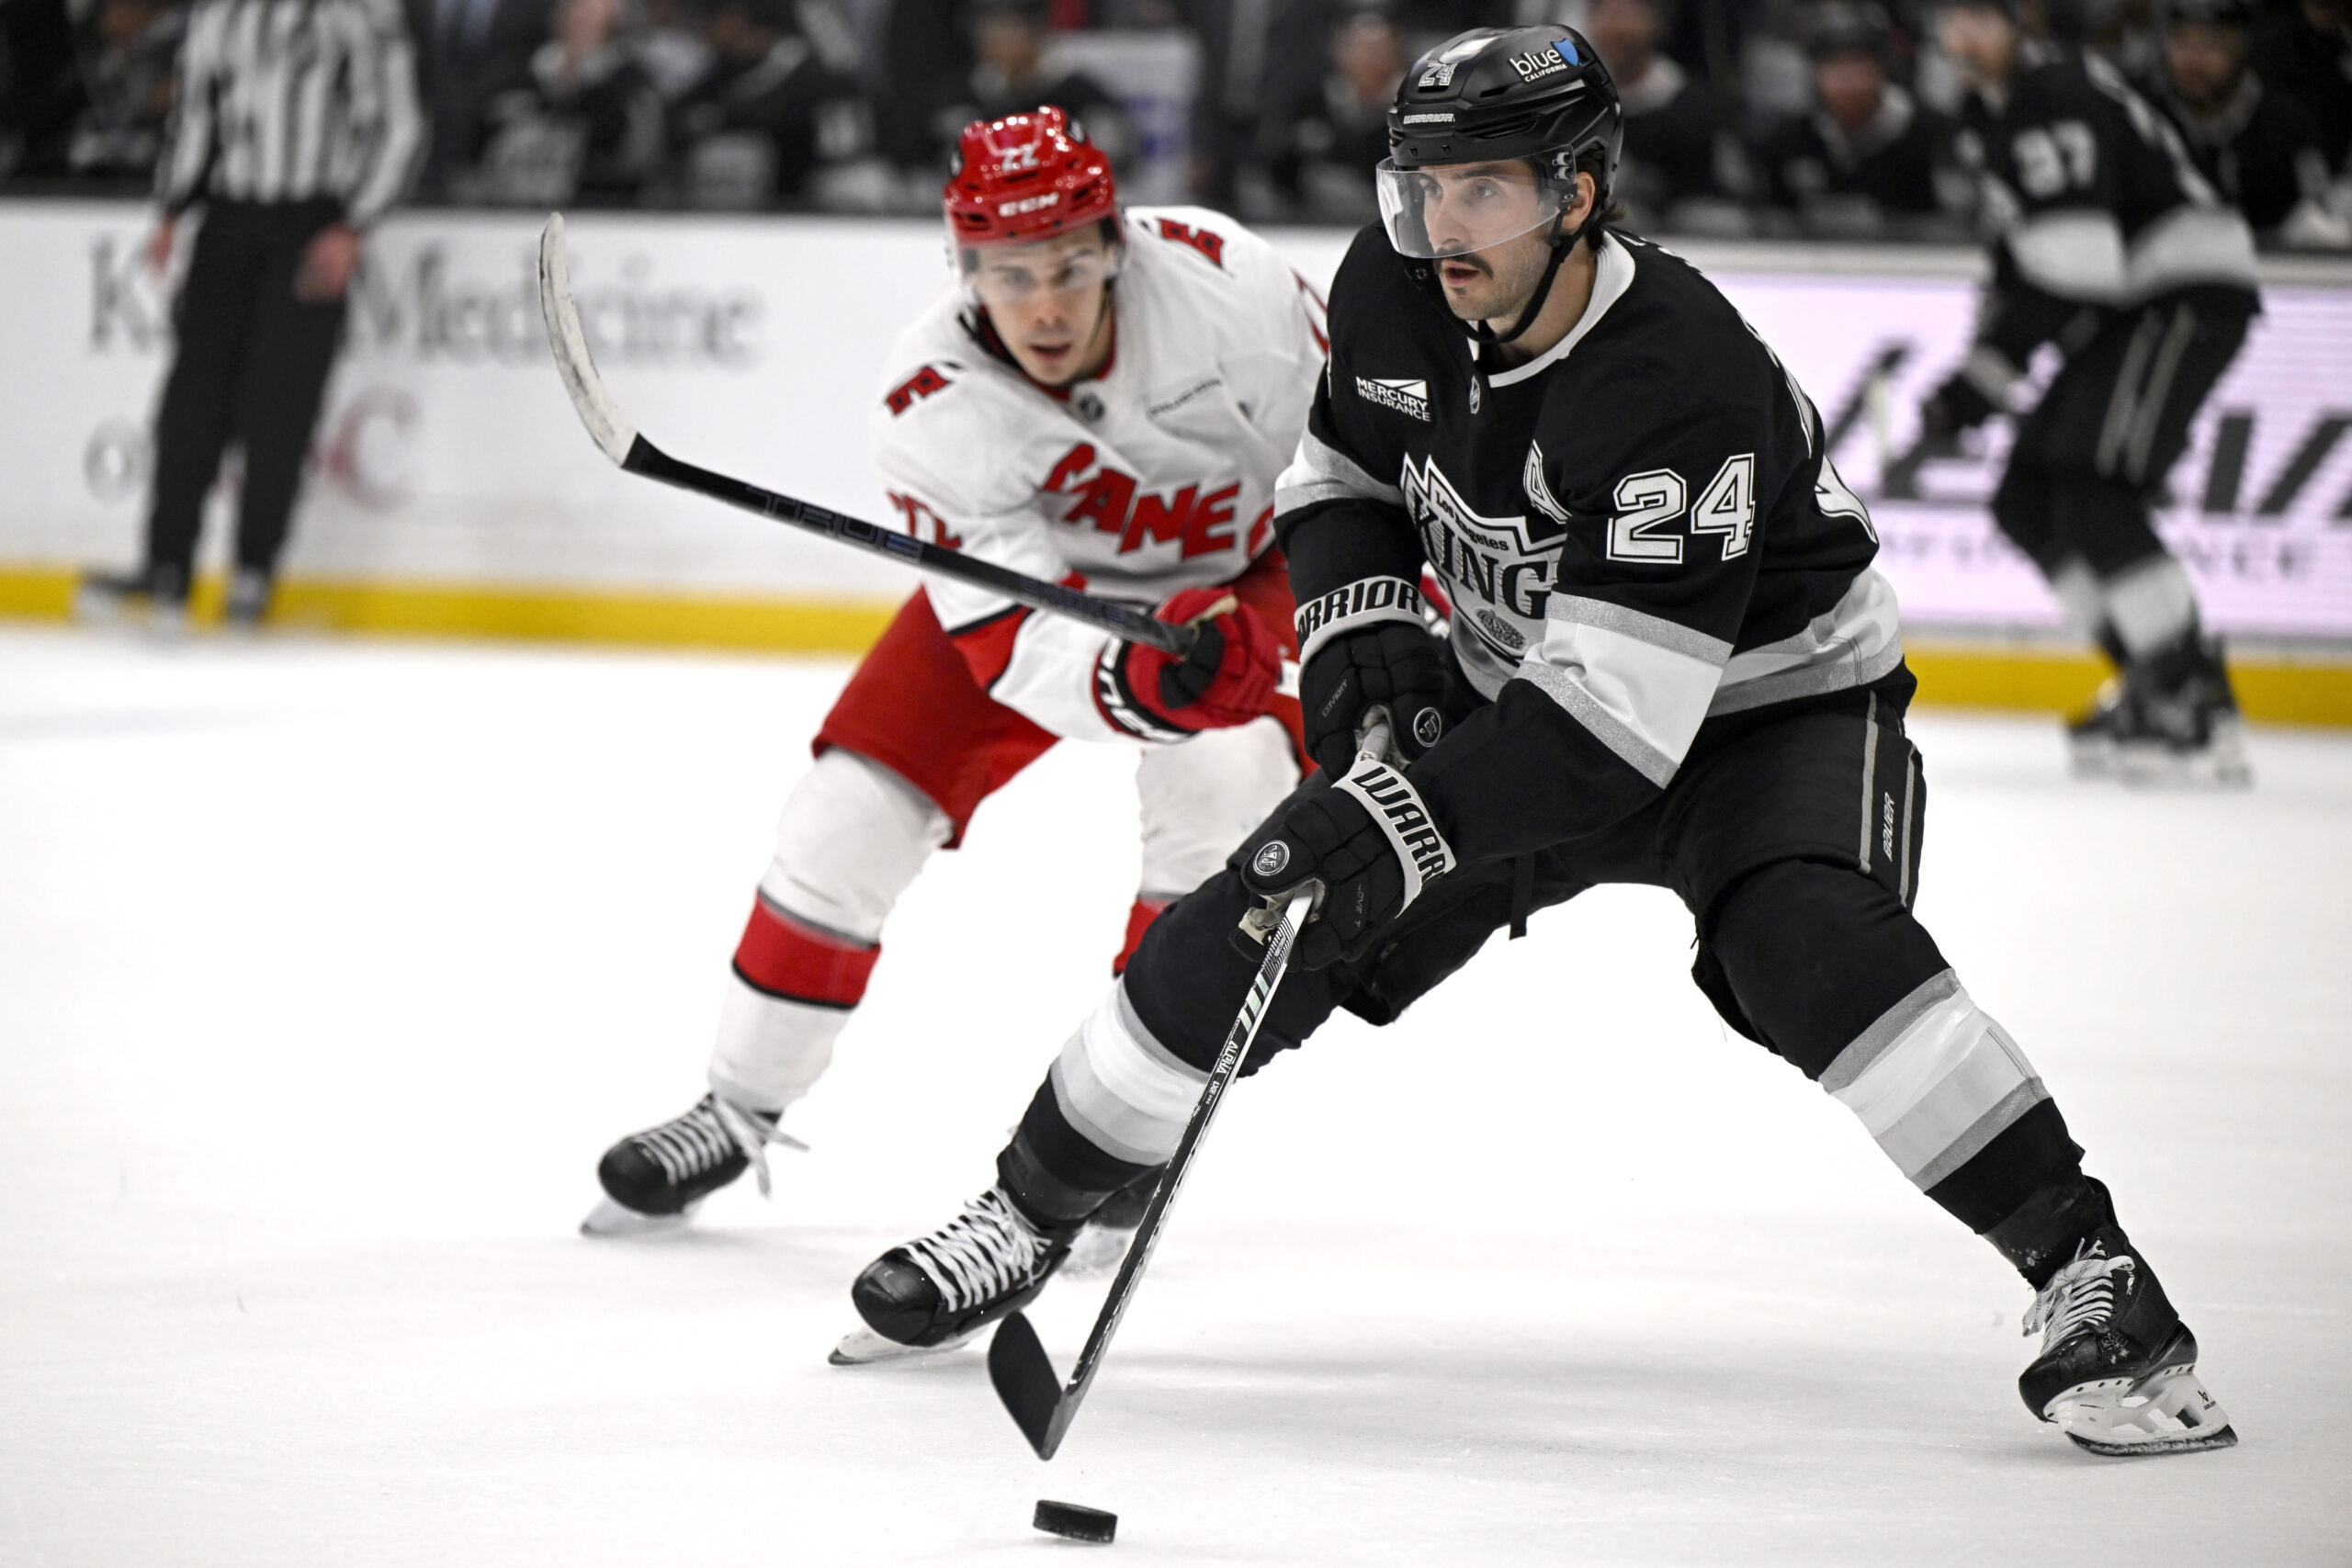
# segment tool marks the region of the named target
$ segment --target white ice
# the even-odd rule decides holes
[[[724,970],[780,804],[842,664],[332,642],[186,645],[17,628],[0,649],[0,1563],[166,1565],[988,1563],[1085,1550],[1030,1531],[1039,1495],[1114,1509],[1126,1563],[2346,1562],[2352,1535],[2352,736],[2261,731],[2251,797],[2134,794],[2067,783],[2050,722],[1931,715],[1917,720],[1933,792],[1921,912],[1971,988],[2037,1063],[2205,1347],[2203,1371],[2245,1437],[2231,1452],[2128,1462],[2081,1455],[2017,1402],[2023,1288],[1994,1255],[1907,1187],[1841,1107],[1718,1023],[1688,981],[1690,921],[1666,894],[1615,889],[1544,916],[1387,1032],[1343,1021],[1239,1090],[1206,1147],[1153,1272],[1061,1459],[1040,1465],[994,1401],[977,1351],[930,1368],[830,1369],[855,1269],[972,1194],[1054,1050],[1099,992],[1133,883],[1132,802],[1119,753],[1064,748],[992,804],[909,897],[834,1071],[790,1122],[813,1154],[779,1153],[775,1201],[729,1190],[684,1239],[617,1245],[576,1236],[603,1146],[695,1096]],[[1049,1291],[1040,1327],[1066,1366],[1102,1287]]]

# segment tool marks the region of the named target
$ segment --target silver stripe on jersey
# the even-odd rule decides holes
[[[1544,635],[1520,667],[1518,674],[1551,697],[1630,767],[1661,788],[1674,775],[1703,720],[1732,646],[1690,627],[1614,604],[1579,596],[1555,594],[1547,604]]]
[[[1792,637],[1734,655],[1725,667],[1720,685],[1707,713],[1712,717],[1781,702],[1867,685],[1891,672],[1902,660],[1897,602],[1891,587],[1874,568],[1860,571],[1838,604]]]
[[[2255,288],[2258,283],[2255,248],[2250,228],[2234,209],[2185,203],[2143,227],[2131,241],[2125,264],[2124,289],[2127,299],[2143,299],[2169,290],[2196,284],[2213,284]]]
[[[1299,650],[1298,662],[1303,669],[1331,638],[1368,625],[1394,621],[1426,626],[1424,603],[1418,585],[1400,578],[1385,576],[1362,579],[1299,605],[1294,618]]]
[[[2064,299],[2102,304],[2120,303],[2126,289],[2126,252],[2120,228],[2112,214],[2096,209],[2058,209],[2022,218],[2003,238],[2023,280],[2044,292]]]
[[[1556,592],[1546,602],[1546,620],[1589,626],[1614,633],[1721,668],[1732,658],[1733,645],[1691,627],[1616,604]]]
[[[1672,778],[1679,764],[1679,756],[1669,756],[1602,706],[1577,676],[1554,665],[1530,660],[1517,671],[1519,677],[1540,688],[1622,761],[1662,789]]]
[[[1273,495],[1277,517],[1329,502],[1348,499],[1368,500],[1390,505],[1403,505],[1403,493],[1398,488],[1380,482],[1347,456],[1316,437],[1311,429],[1303,431],[1294,460],[1276,480]]]
[[[424,137],[412,49],[399,0],[198,0],[179,62],[180,80],[167,145],[157,164],[157,194],[168,209],[177,211],[207,195],[263,203],[337,198],[348,221],[366,224],[390,207],[406,183]]]

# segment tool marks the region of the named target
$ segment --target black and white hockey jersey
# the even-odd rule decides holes
[[[2039,42],[2027,42],[1999,107],[1973,98],[1968,119],[1981,159],[1986,212],[1996,231],[1993,276],[1969,368],[1971,379],[1996,400],[2039,345],[2057,336],[2084,310],[2133,309],[2186,288],[2222,288],[2252,296],[2256,287],[2255,251],[2248,226],[2196,168],[2172,125],[2105,60]]]
[[[2301,103],[2246,71],[2219,105],[2196,106],[2164,87],[2152,95],[2181,134],[2187,152],[2224,199],[2237,207],[2258,235],[2282,229],[2305,214],[2320,224],[2327,222],[2331,179],[2317,125]]]
[[[1817,412],[1778,360],[1713,284],[1673,254],[1630,237],[1601,239],[1590,303],[1569,335],[1533,361],[1501,370],[1417,287],[1377,224],[1358,235],[1330,295],[1331,357],[1295,461],[1276,487],[1276,513],[1298,602],[1303,661],[1342,630],[1406,615],[1424,561],[1453,600],[1453,649],[1483,705],[1413,765],[1413,777],[1464,862],[1518,853],[1597,830],[1651,800],[1668,784],[1709,719],[1889,681],[1906,683],[1892,589],[1871,567],[1878,542],[1866,511],[1826,458]]]

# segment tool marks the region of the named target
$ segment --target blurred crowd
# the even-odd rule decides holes
[[[1622,196],[1638,230],[1726,236],[1966,239],[1976,216],[1961,88],[1936,44],[1932,0],[403,0],[432,127],[417,198],[460,205],[931,212],[955,131],[967,120],[1055,102],[1079,119],[1147,198],[1200,200],[1261,221],[1359,223],[1374,214],[1372,169],[1386,151],[1383,112],[1411,58],[1465,27],[1561,20],[1584,31],[1614,72],[1627,108]],[[2169,116],[2204,172],[2271,245],[2335,247],[2352,242],[2352,0],[2024,0],[2030,21],[2110,58]],[[173,0],[0,0],[0,189],[144,189],[168,122],[184,6]]]

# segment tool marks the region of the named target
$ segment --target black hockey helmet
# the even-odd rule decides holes
[[[1487,248],[1549,224],[1575,205],[1579,164],[1594,178],[1595,197],[1590,211],[1575,231],[1554,234],[1552,265],[1514,329],[1499,335],[1476,323],[1472,335],[1506,342],[1524,332],[1539,311],[1559,265],[1610,203],[1622,149],[1623,109],[1609,71],[1582,35],[1562,25],[1479,29],[1464,32],[1422,56],[1408,70],[1388,112],[1389,156],[1375,172],[1383,221],[1392,243],[1442,304],[1444,299],[1430,261]],[[1442,198],[1437,182],[1424,172],[1440,166],[1517,161],[1532,165],[1528,176],[1490,184],[1476,206]]]

